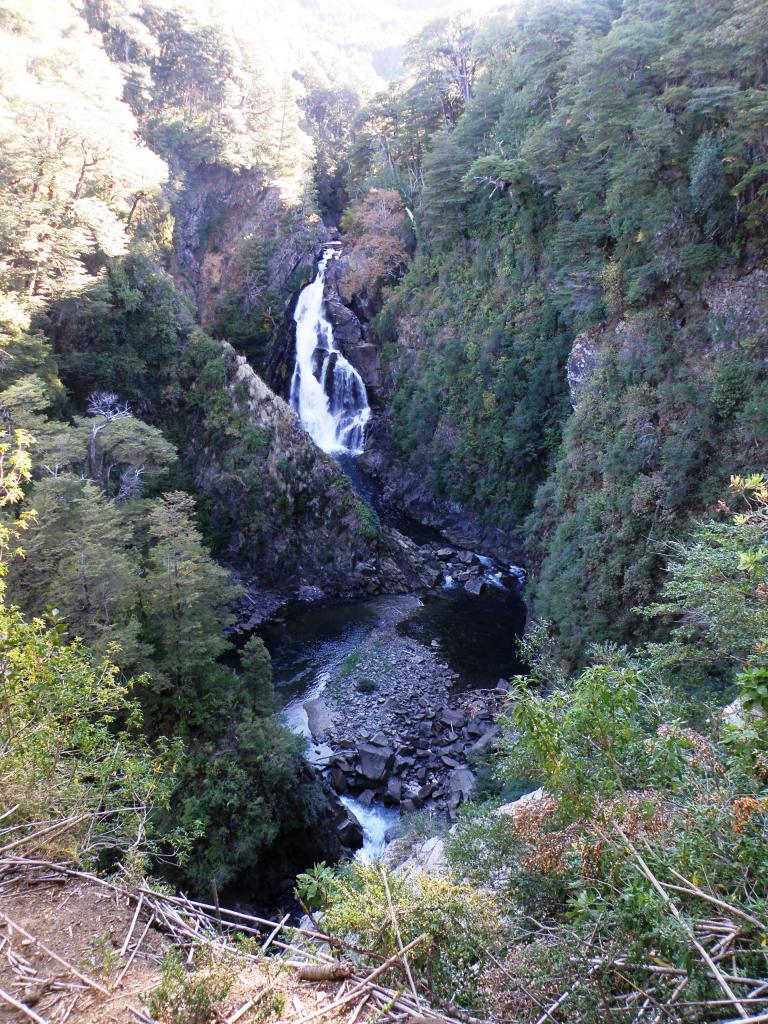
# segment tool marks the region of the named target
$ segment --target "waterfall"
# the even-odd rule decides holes
[[[306,430],[321,449],[330,454],[358,454],[363,451],[365,427],[371,415],[365,386],[361,377],[340,351],[334,338],[332,326],[324,314],[324,285],[326,265],[338,255],[335,249],[327,248],[323,252],[314,281],[303,289],[299,296],[294,315],[296,326],[296,361],[290,389],[290,401]]]

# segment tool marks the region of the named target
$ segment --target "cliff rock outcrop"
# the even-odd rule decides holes
[[[210,498],[212,527],[221,544],[221,556],[245,575],[254,576],[261,583],[288,593],[311,592],[315,597],[405,591],[428,581],[424,562],[415,545],[398,533],[380,525],[372,511],[357,497],[337,463],[315,446],[286,402],[273,393],[243,358],[227,342],[219,342],[226,371],[224,392],[238,429],[230,431],[225,445],[211,418],[199,418],[189,432],[188,461],[197,487]]]

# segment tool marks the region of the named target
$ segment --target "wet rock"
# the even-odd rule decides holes
[[[361,826],[355,817],[348,813],[346,820],[339,823],[337,827],[337,833],[342,844],[351,848],[359,848],[363,842],[363,831]]]
[[[448,547],[438,549],[435,553],[437,558],[443,561],[448,561],[453,558],[455,553],[453,549]]]
[[[363,790],[357,798],[358,802],[363,806],[367,808],[371,806],[375,797],[374,791],[370,789]]]
[[[330,767],[329,775],[331,783],[336,791],[341,794],[347,793],[349,788],[349,784],[346,776],[343,770],[337,764]]]
[[[464,583],[464,589],[473,596],[480,596],[487,588],[486,582],[480,577],[472,577]]]

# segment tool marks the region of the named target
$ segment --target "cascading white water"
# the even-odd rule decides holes
[[[339,349],[334,338],[332,326],[323,310],[325,272],[328,262],[337,256],[336,250],[328,247],[322,254],[315,280],[304,288],[299,296],[294,315],[296,326],[296,361],[290,389],[290,401],[307,431],[321,449],[330,454],[358,454],[363,451],[365,428],[371,413],[363,380]]]

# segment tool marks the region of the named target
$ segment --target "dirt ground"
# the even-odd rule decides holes
[[[142,909],[134,925],[136,903],[96,882],[53,874],[46,876],[0,878],[0,989],[23,1005],[46,1024],[124,1024],[153,1021],[147,1012],[145,1000],[161,983],[160,965],[172,940],[151,925],[150,914]],[[275,956],[259,964],[242,959],[231,965],[231,973],[236,975],[228,994],[222,999],[212,1020],[226,1024],[266,1024],[271,1021],[298,1021],[331,1004],[339,993],[339,983],[303,982]],[[25,1024],[37,1018],[10,1005],[0,994],[0,1024]],[[354,1003],[322,1016],[325,1024],[348,1023]],[[269,987],[269,996],[248,1007],[251,999]],[[363,1024],[367,1013],[353,1014]]]

